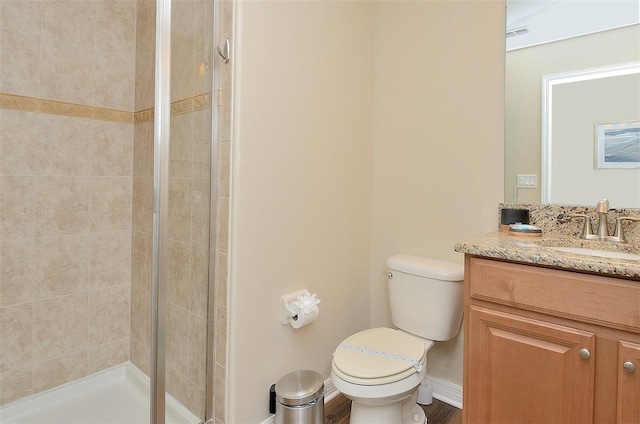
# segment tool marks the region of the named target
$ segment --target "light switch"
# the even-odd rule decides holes
[[[538,187],[537,180],[537,174],[518,174],[517,177],[517,187],[520,188],[536,188]]]

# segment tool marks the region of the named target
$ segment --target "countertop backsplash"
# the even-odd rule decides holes
[[[595,211],[595,204],[590,206],[562,205],[553,204],[525,203],[500,203],[497,216],[497,228],[500,228],[500,211],[505,208],[514,209],[529,209],[529,224],[537,226],[542,229],[543,234],[556,235],[569,235],[579,237],[582,232],[583,224],[583,220],[569,217],[572,214],[584,214],[592,217],[592,225],[597,232],[598,219],[598,215]],[[610,208],[608,215],[608,226],[610,235],[613,235],[615,227],[615,218],[623,216],[640,217],[640,209],[624,208]],[[624,221],[623,226],[625,235],[629,244],[633,244],[640,245],[640,222]]]

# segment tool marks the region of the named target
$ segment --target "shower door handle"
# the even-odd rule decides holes
[[[217,51],[220,57],[224,58],[224,63],[228,63],[230,59],[230,42],[228,38],[226,38],[221,46],[220,43],[217,47]]]

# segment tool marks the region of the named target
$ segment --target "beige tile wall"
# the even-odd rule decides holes
[[[97,1],[51,0],[45,1],[1,0],[0,5],[0,96],[2,107],[0,111],[0,405],[53,387],[127,360],[129,356],[129,335],[133,144],[134,130],[132,125],[135,37],[135,4],[133,0]]]
[[[153,159],[153,120],[155,1],[151,0],[42,1],[1,0],[2,32],[0,54],[0,386],[0,403],[6,403],[124,361],[129,358],[147,373],[149,368]],[[206,376],[206,345],[210,171],[211,65],[213,50],[205,35],[212,32],[209,0],[174,1],[172,42],[175,48],[172,85],[172,122],[169,291],[167,350],[167,390],[199,415],[203,416]],[[220,128],[223,142],[220,148],[221,224],[226,225],[228,212],[229,158],[229,119]],[[215,319],[224,324],[217,327],[217,393],[225,393],[226,303],[219,301]],[[218,255],[219,265],[216,274],[218,299],[226,299],[227,239],[223,235]],[[225,97],[229,101],[230,79],[227,72]],[[200,75],[200,62],[205,62],[205,74]],[[229,117],[228,101],[222,111]]]
[[[152,250],[153,213],[154,133],[153,113],[155,81],[154,77],[155,35],[155,2],[150,0],[137,0],[136,29],[136,73],[134,130],[133,173],[132,247],[131,268],[131,321],[130,326],[131,334],[130,357],[132,362],[148,375],[150,367],[151,325]]]

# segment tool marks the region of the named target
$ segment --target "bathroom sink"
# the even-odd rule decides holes
[[[629,253],[616,251],[609,251],[593,249],[577,247],[550,247],[551,249],[568,253],[590,256],[606,258],[618,259],[635,260],[640,260],[640,255],[638,254]]]

